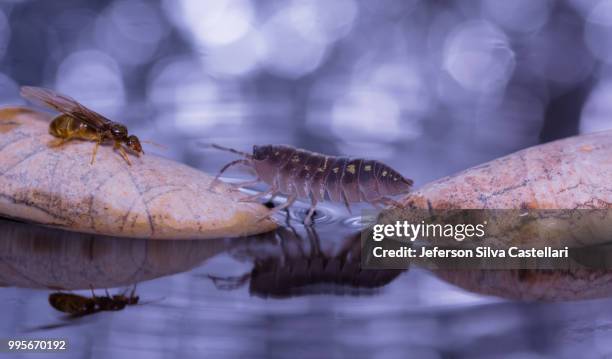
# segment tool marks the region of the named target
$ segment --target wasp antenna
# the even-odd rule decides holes
[[[207,148],[208,147],[211,147],[220,150],[233,153],[247,158],[250,159],[252,159],[252,155],[248,153],[231,148],[222,146],[215,144],[208,144]]]
[[[149,140],[141,140],[140,142],[147,144],[149,144],[157,147],[164,150],[167,150],[168,148],[167,146],[160,144],[154,142]],[[143,152],[144,154],[144,151]]]

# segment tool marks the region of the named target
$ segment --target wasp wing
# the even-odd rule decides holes
[[[87,108],[68,96],[62,95],[50,90],[38,87],[22,86],[20,92],[21,96],[35,103],[51,108],[82,121],[95,128],[102,129],[111,123],[111,121],[103,116]]]

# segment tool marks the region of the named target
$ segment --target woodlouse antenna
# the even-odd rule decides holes
[[[244,157],[250,159],[252,159],[252,155],[248,153],[231,148],[222,146],[215,144],[210,144],[209,146],[213,148],[228,152],[230,152]]]
[[[219,172],[212,181],[209,186],[209,189],[212,189],[218,184],[220,176],[229,168],[233,166],[238,164],[242,164],[246,166],[250,166],[251,164],[252,163],[248,160],[244,159],[239,159],[231,162],[225,165]]]

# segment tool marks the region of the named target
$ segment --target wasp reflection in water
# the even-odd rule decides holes
[[[135,286],[128,297],[126,293],[111,295],[106,291],[106,296],[96,296],[92,287],[92,296],[88,297],[70,293],[56,292],[49,295],[49,303],[54,309],[68,314],[74,317],[78,317],[92,314],[104,311],[117,311],[125,309],[129,305],[137,305],[140,297],[135,295],[136,286]]]
[[[282,298],[305,295],[326,293],[339,295],[350,294],[359,295],[368,294],[388,284],[399,276],[404,270],[362,270],[360,264],[361,248],[360,233],[353,234],[343,240],[341,248],[334,254],[327,254],[321,248],[321,242],[313,226],[305,226],[308,245],[292,226],[278,228],[276,233],[281,249],[281,255],[264,255],[254,258],[254,266],[250,272],[240,276],[228,277],[208,275],[218,289],[231,290],[239,288],[249,282],[249,292],[254,296]],[[296,253],[292,253],[289,249],[290,244],[295,244],[297,249]]]

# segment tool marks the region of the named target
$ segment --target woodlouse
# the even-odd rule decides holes
[[[285,145],[273,145],[253,146],[252,154],[213,144],[211,147],[237,154],[244,157],[227,164],[221,169],[211,184],[211,188],[216,184],[220,176],[231,166],[241,164],[252,168],[258,177],[254,180],[238,184],[239,187],[256,184],[262,181],[270,186],[267,191],[244,199],[246,201],[252,201],[265,196],[283,194],[287,196],[287,201],[282,205],[275,208],[271,213],[290,207],[297,198],[310,198],[311,206],[303,223],[310,224],[317,202],[328,199],[334,202],[344,202],[350,214],[350,203],[365,202],[374,205],[396,203],[388,197],[409,192],[413,182],[385,164],[375,160],[357,159],[329,156]]]

